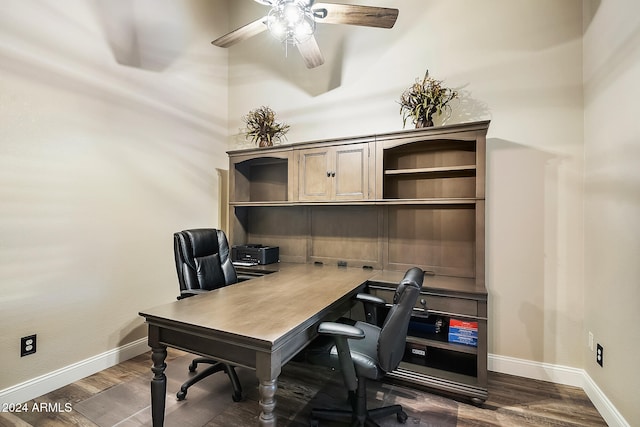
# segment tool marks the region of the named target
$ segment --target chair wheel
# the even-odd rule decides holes
[[[242,399],[242,394],[240,393],[233,393],[232,396],[232,400],[235,402],[240,402]]]
[[[197,364],[192,362],[189,366],[188,368],[190,372],[194,373],[197,369]]]
[[[396,414],[397,415],[397,419],[401,424],[405,424],[408,418],[408,415],[403,411],[401,411]]]
[[[314,419],[311,419],[309,423],[310,427],[319,427],[319,421]]]
[[[181,389],[176,395],[178,401],[181,401],[185,399],[186,397],[186,391],[182,391]]]

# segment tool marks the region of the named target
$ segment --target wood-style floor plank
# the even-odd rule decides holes
[[[399,385],[369,382],[368,404],[371,408],[396,403],[402,404],[409,417],[406,425],[416,426],[467,427],[505,426],[551,426],[587,427],[607,426],[582,389],[491,372],[489,376],[489,398],[482,407],[476,407],[464,399],[453,398]],[[150,354],[146,353],[42,396],[27,403],[27,407],[46,405],[64,410],[0,413],[0,427],[64,427],[68,426],[91,427],[124,427],[147,426],[151,423],[149,404],[150,399],[148,383],[152,376]],[[167,360],[168,394],[165,423],[166,427],[240,427],[257,425],[257,415],[259,411],[257,382],[252,371],[238,368],[238,374],[243,385],[245,396],[244,400],[236,403],[231,400],[231,388],[227,377],[221,373],[213,375],[190,389],[186,401],[178,402],[174,395],[188,375],[187,367],[193,355],[170,349]],[[339,374],[327,370],[298,363],[291,363],[284,367],[278,383],[276,412],[279,426],[298,427],[308,426],[308,417],[312,407],[346,407],[345,395]],[[399,425],[393,416],[379,422],[382,427]],[[322,427],[333,427],[339,424],[321,423]]]

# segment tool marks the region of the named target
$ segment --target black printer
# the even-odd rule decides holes
[[[247,244],[245,245],[236,245],[232,246],[231,256],[233,262],[243,262],[259,264],[269,264],[279,262],[279,247],[264,246],[259,244]]]

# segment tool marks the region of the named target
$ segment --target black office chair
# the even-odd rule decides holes
[[[230,258],[229,247],[226,236],[223,231],[215,229],[193,229],[174,233],[174,250],[176,266],[180,288],[180,294],[178,300],[236,283],[238,280],[235,269]],[[196,358],[191,363],[188,369],[192,372],[196,371],[198,364],[204,363],[212,365],[192,377],[182,385],[177,395],[178,400],[184,400],[189,387],[201,380],[219,371],[224,371],[230,379],[233,389],[232,399],[236,402],[242,400],[242,389],[234,367],[211,358]]]
[[[311,426],[317,426],[320,419],[351,422],[351,426],[379,426],[372,419],[395,414],[399,422],[405,423],[408,417],[400,405],[396,405],[368,410],[366,402],[366,379],[379,380],[387,373],[396,369],[403,357],[405,350],[407,331],[412,312],[423,284],[424,274],[421,269],[414,267],[406,272],[395,293],[393,303],[381,328],[372,324],[358,321],[353,325],[334,322],[324,322],[319,325],[318,330],[320,337],[312,343],[306,353],[307,360],[312,363],[327,366],[342,372],[345,385],[349,392],[349,400],[353,411],[346,411],[331,409],[313,409],[311,415]],[[375,299],[369,296],[365,299],[370,303]]]

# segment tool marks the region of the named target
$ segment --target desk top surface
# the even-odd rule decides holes
[[[241,336],[253,340],[273,345],[323,313],[330,307],[355,291],[376,273],[374,271],[355,268],[341,268],[330,266],[318,266],[310,264],[292,264],[274,273],[142,311],[140,313],[149,323],[171,328],[176,327],[202,333]]]

